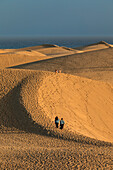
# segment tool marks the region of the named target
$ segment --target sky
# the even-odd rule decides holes
[[[113,0],[0,0],[0,36],[113,36]]]

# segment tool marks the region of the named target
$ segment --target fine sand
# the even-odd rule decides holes
[[[20,49],[1,49],[0,52],[0,130],[0,169],[93,169],[113,169],[113,89],[113,50],[112,46],[102,41],[102,42],[85,47],[74,49],[63,47],[59,47],[55,45],[45,45]],[[65,122],[64,129],[62,130],[56,128],[54,122],[54,116],[63,117]],[[61,70],[61,73],[55,73],[55,69]]]

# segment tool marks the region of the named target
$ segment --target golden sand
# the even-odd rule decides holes
[[[0,138],[0,169],[113,169],[113,89],[113,64],[112,66],[113,51],[112,46],[102,42],[101,43],[90,46],[91,51],[86,51],[89,47],[83,47],[86,49],[79,54],[76,50],[63,47],[59,47],[54,45],[44,45],[36,47],[31,47],[23,49],[5,50],[0,50],[0,61],[1,65],[0,76]],[[63,117],[65,122],[64,129],[62,130],[55,128],[54,119],[56,115],[60,118]],[[55,74],[55,69],[61,70],[63,72]]]

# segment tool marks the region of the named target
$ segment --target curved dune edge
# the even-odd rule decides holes
[[[57,57],[60,57],[66,55],[70,55],[75,53],[75,50],[68,50],[58,46],[54,45],[41,45],[43,46],[26,47],[27,48],[17,49],[0,49],[0,68],[2,68],[2,69],[6,67],[16,66],[16,65],[28,63],[41,60]]]
[[[112,87],[106,83],[102,83],[82,78],[69,75],[61,74],[56,75],[52,74],[51,75],[44,79],[42,84],[39,88],[39,90],[35,91],[33,95],[32,92],[28,100],[29,101],[33,102],[33,99],[32,101],[30,100],[34,98],[34,104],[36,107],[41,107],[42,112],[48,117],[49,117],[49,121],[55,122],[54,121],[54,119],[57,114],[60,118],[63,117],[66,123],[65,128],[67,130],[81,134],[90,137],[100,140],[109,141],[109,142],[113,142],[113,135],[112,131],[113,127],[112,122],[113,118],[112,111],[113,113],[112,103],[113,93],[111,93],[112,89]],[[33,118],[37,123],[37,119],[36,115],[37,113],[36,109],[32,110],[33,106],[33,103],[28,102],[27,101],[26,106],[30,113],[31,111],[31,116],[33,113]],[[24,88],[22,95],[25,91],[25,89]],[[30,85],[31,84],[26,85],[29,87]]]
[[[0,63],[0,68],[6,68],[4,67],[14,66],[20,64],[24,64],[29,62],[33,62],[39,60],[45,59],[46,57],[47,56],[43,54],[38,52],[32,51],[33,52],[23,51],[17,51],[19,52],[4,53],[6,54],[2,53],[4,54],[0,54],[0,61],[1,65]]]
[[[3,132],[6,128],[6,131],[19,130],[27,131],[44,135],[57,136],[65,138],[70,139],[70,138],[76,141],[90,143],[101,143],[103,142],[95,140],[85,136],[89,136],[97,139],[102,140],[109,142],[112,142],[113,137],[107,134],[110,134],[103,125],[105,138],[100,138],[101,132],[100,135],[97,128],[98,133],[94,136],[95,133],[93,132],[93,136],[89,135],[92,134],[87,132],[95,127],[90,127],[91,124],[87,125],[87,128],[83,130],[80,126],[84,124],[85,121],[81,119],[86,108],[85,108],[84,104],[87,97],[87,91],[89,95],[90,88],[94,85],[98,93],[99,84],[98,82],[90,80],[69,75],[61,74],[55,75],[54,73],[37,71],[9,70],[2,70],[2,86],[1,101],[0,103],[2,107],[0,107],[2,112],[0,120],[1,132]],[[72,118],[74,118],[76,122],[76,128],[75,126],[76,131],[73,131],[72,127],[70,130],[70,121],[66,120],[71,117],[66,112],[66,108],[69,112],[71,105],[64,109],[66,101],[67,103],[70,99],[69,95],[67,101],[67,96],[66,92],[72,88],[70,87],[75,87],[77,84],[76,89],[77,92],[75,96],[78,97],[79,95],[78,101],[82,102],[80,107],[76,99],[77,104],[74,106],[79,108],[78,109],[79,114],[74,117],[74,113],[72,116],[71,121],[73,121]],[[54,117],[57,114],[60,118],[60,116],[64,117],[66,124],[64,130],[62,132],[54,127]],[[66,89],[61,92],[64,94],[63,100],[59,101],[63,103],[63,107],[58,107],[59,93],[62,89]],[[109,89],[111,93],[111,89],[113,88],[103,82],[103,88],[100,89],[106,90],[109,95]],[[99,123],[98,116],[94,119]],[[88,115],[84,115],[84,119],[86,116],[90,119]],[[57,97],[54,101],[54,94]],[[112,101],[109,98],[108,104]],[[94,118],[93,112],[91,117]],[[90,86],[87,86],[89,82]],[[51,92],[49,89],[51,86]],[[113,119],[112,115],[110,118]],[[83,107],[80,109],[81,105]],[[67,83],[68,81],[68,87]],[[43,93],[43,98],[42,96]],[[108,96],[111,97],[113,96]],[[109,131],[110,133],[110,128]]]
[[[101,41],[101,42],[93,44],[86,46],[74,48],[62,47],[60,47],[56,45],[46,44],[38,46],[28,47],[17,49],[0,49],[0,68],[10,67],[15,66],[22,64],[24,64],[41,60],[58,57],[72,55],[72,54],[76,54],[88,52],[101,50],[103,49],[112,48],[113,46],[113,45],[107,43],[103,41]]]
[[[113,45],[105,42],[106,41],[100,41],[100,42],[92,44],[85,46],[73,48],[74,49],[78,50],[78,53],[88,52],[91,51],[100,50],[104,49],[111,48],[113,47]]]

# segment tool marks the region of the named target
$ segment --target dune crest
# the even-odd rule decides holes
[[[83,135],[89,137],[109,142],[113,142],[113,137],[112,133],[113,125],[112,123],[113,119],[113,106],[112,108],[113,103],[112,99],[113,97],[112,86],[108,84],[82,78],[66,74],[57,74],[48,72],[32,71],[33,72],[20,70],[12,71],[8,70],[1,76],[5,75],[2,81],[2,91],[1,106],[3,117],[6,115],[10,115],[4,118],[9,125],[6,124],[7,127],[13,127],[17,128],[26,126],[29,130],[30,123],[28,120],[27,115],[31,117],[31,123],[33,119],[33,121],[40,126],[44,127],[50,131],[54,131],[54,119],[57,114],[59,118],[63,117],[65,121],[65,130]],[[7,99],[7,102],[13,104],[4,105]],[[6,81],[9,79],[10,75],[12,75],[11,81]],[[1,126],[4,122],[1,116]],[[6,87],[5,82],[8,82]],[[12,120],[13,116],[15,121]],[[4,111],[6,112],[4,116]],[[21,120],[17,121],[21,118]]]
[[[15,66],[20,64],[24,64],[36,61],[38,61],[53,58],[64,56],[67,56],[75,54],[83,53],[92,51],[96,51],[113,47],[113,45],[107,43],[103,41],[93,44],[87,46],[74,48],[60,47],[56,45],[46,44],[38,46],[28,47],[17,49],[0,49],[0,68],[10,67]]]
[[[113,46],[112,44],[107,43],[104,41],[100,41],[100,42],[92,44],[85,46],[73,48],[74,49],[78,50],[78,53],[89,52],[90,51],[94,51],[97,50],[95,51],[109,48],[112,48]],[[79,52],[79,51],[80,51],[81,52]]]
[[[104,42],[93,46],[85,47],[87,49],[73,49],[65,47],[59,47],[55,45],[45,45],[20,49],[16,49],[10,50],[6,49],[0,50],[0,130],[0,169],[58,169],[62,167],[65,169],[113,169],[113,111],[113,67],[112,63],[113,55],[113,48],[111,48]],[[65,122],[64,128],[61,132],[61,129],[55,127],[54,120],[56,116],[63,117]],[[55,73],[55,69],[61,70],[61,73]]]
[[[9,50],[11,49],[0,50],[0,68],[10,67],[15,66],[20,64],[24,64],[37,61],[43,60],[56,57],[60,57],[66,55],[70,55],[75,53],[75,50],[68,50],[63,48],[56,45],[52,45],[46,44],[46,45],[30,47],[19,49],[13,49]]]

